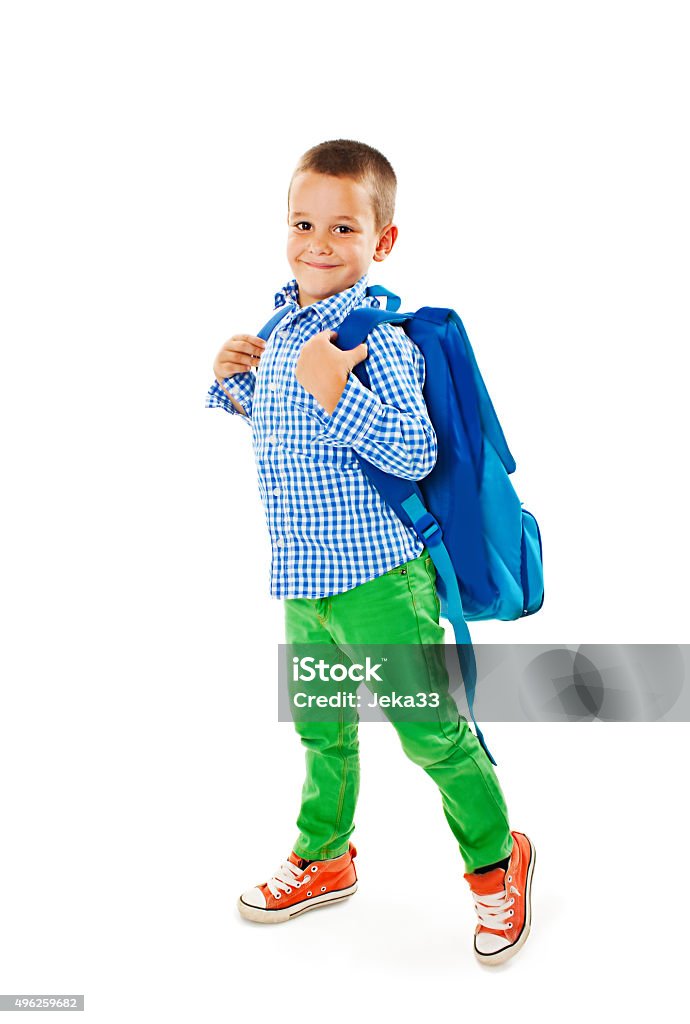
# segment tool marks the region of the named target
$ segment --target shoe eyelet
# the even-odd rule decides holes
[[[299,888],[301,886],[301,882],[297,881],[296,883],[295,881],[295,887]]]
[[[288,888],[285,890],[286,894],[290,894],[292,890],[289,888]]]
[[[513,898],[511,898],[510,902],[511,906],[515,901],[514,896]],[[512,914],[512,911],[511,912]]]
[[[277,900],[281,898],[281,893],[278,893],[275,898],[277,899]]]
[[[312,865],[310,869],[312,873],[316,873],[317,871],[317,867]]]
[[[512,922],[507,925],[507,929],[511,929],[513,928],[513,924]]]
[[[311,891],[307,891],[307,896],[310,897],[312,896],[312,892]]]
[[[512,909],[509,912],[509,916],[513,916],[514,912]]]
[[[508,875],[507,877],[507,881],[510,882],[512,881],[512,876]]]
[[[325,892],[326,891],[326,887],[325,886],[321,886],[321,892]]]

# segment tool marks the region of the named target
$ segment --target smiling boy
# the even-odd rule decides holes
[[[505,801],[492,764],[450,696],[444,659],[428,657],[428,645],[444,644],[433,563],[422,541],[394,513],[361,471],[356,453],[385,471],[412,480],[422,479],[435,465],[438,442],[423,399],[424,358],[399,325],[381,324],[356,348],[345,352],[330,343],[347,314],[360,306],[378,306],[380,301],[366,290],[369,264],[387,259],[399,234],[393,222],[397,178],[387,158],[370,146],[349,140],[335,140],[312,147],[299,161],[288,190],[288,260],[294,277],[275,295],[275,305],[286,313],[265,342],[253,334],[235,334],[218,352],[206,406],[223,408],[251,425],[260,491],[271,541],[270,595],[284,600],[286,644],[327,645],[344,662],[369,644],[406,644],[405,658],[421,690],[442,695],[438,715],[417,723],[390,716],[406,755],[427,772],[439,789],[446,818],[459,846],[478,917],[473,946],[480,963],[499,964],[521,949],[530,931],[534,847],[526,835],[510,829]],[[328,721],[294,720],[306,753],[306,773],[297,825],[300,833],[288,858],[268,881],[244,892],[237,903],[241,914],[252,921],[278,924],[317,906],[347,898],[356,891],[355,849],[350,841],[359,786],[358,716],[345,707]],[[371,390],[364,387],[351,370],[366,358]]]

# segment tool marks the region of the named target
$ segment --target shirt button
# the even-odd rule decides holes
[[[279,495],[281,492],[281,488],[279,487],[277,487],[273,489],[273,494],[275,495]]]
[[[277,538],[276,541],[276,546],[281,547],[283,546],[284,542],[282,538]]]
[[[274,434],[270,434],[267,438],[268,443],[272,444],[276,444],[277,438]]]
[[[272,382],[270,383],[269,383],[268,387],[270,391],[275,392],[276,390],[276,384]]]

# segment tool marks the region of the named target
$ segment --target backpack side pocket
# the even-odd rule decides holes
[[[521,572],[521,581],[523,592],[523,616],[535,613],[542,607],[544,598],[543,563],[541,536],[537,521],[533,514],[522,508]]]

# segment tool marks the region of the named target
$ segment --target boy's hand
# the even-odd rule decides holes
[[[343,392],[352,368],[367,357],[368,347],[366,341],[353,349],[344,352],[331,343],[331,338],[337,338],[337,332],[330,330],[324,330],[313,336],[303,345],[295,366],[295,376],[298,381],[319,403],[329,415],[333,412]]]
[[[265,342],[259,337],[247,334],[236,334],[224,344],[216,357],[213,366],[213,371],[217,381],[222,386],[223,379],[237,373],[249,371],[253,366],[257,366],[265,347]]]

